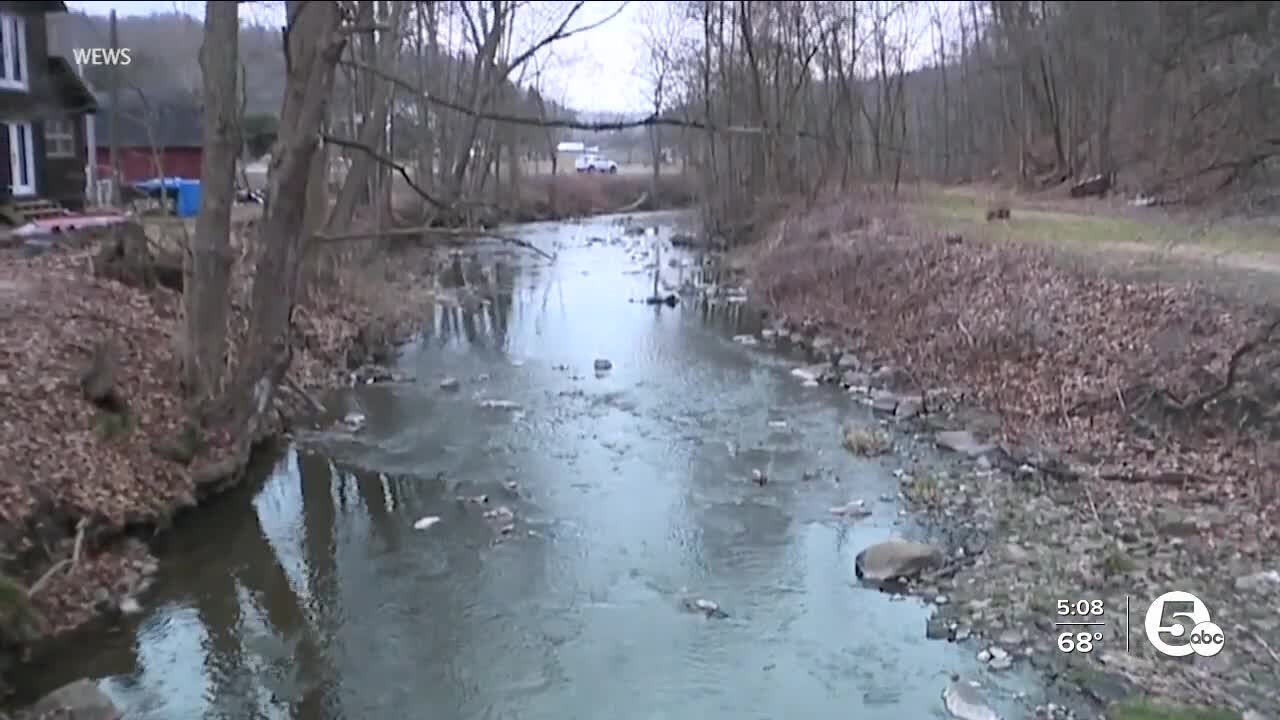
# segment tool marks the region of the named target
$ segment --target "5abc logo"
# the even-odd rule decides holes
[[[1186,591],[1172,591],[1159,596],[1149,607],[1145,617],[1144,628],[1149,642],[1162,654],[1173,657],[1187,657],[1194,654],[1204,657],[1211,657],[1220,653],[1224,645],[1224,635],[1222,629],[1211,620],[1208,608],[1198,597]],[[1174,643],[1166,642],[1172,639]]]

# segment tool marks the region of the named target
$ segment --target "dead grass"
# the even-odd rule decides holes
[[[637,209],[642,210],[663,209],[686,206],[695,200],[690,178],[670,175],[660,176],[655,194],[651,177],[631,174],[603,175],[573,173],[557,175],[541,175],[523,179],[520,188],[520,196],[511,211],[516,218],[524,220],[540,220],[587,216],[613,212],[645,199]]]
[[[1209,220],[1171,215],[1158,209],[1128,207],[1116,202],[1054,198],[1023,198],[993,190],[971,187],[944,188],[926,187],[909,196],[909,206],[924,219],[958,229],[981,232],[993,240],[1043,243],[1076,250],[1095,250],[1104,245],[1119,249],[1135,245],[1145,248],[1169,251],[1188,246],[1202,248],[1209,252],[1280,252],[1280,230],[1265,223],[1236,220]],[[997,200],[1014,208],[1011,220],[994,223],[985,223],[985,210]]]
[[[892,442],[886,433],[876,428],[846,428],[844,435],[844,444],[849,451],[858,456],[869,457],[885,454],[892,450]]]

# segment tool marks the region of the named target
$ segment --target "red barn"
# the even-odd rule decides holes
[[[122,106],[118,116],[119,167],[125,183],[133,183],[161,176],[199,179],[202,156],[203,112],[196,101],[185,98],[179,98],[166,102],[150,102],[146,108]],[[107,108],[101,108],[96,116],[96,151],[97,177],[110,178],[111,114]]]

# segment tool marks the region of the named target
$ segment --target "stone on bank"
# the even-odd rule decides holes
[[[940,550],[930,545],[906,540],[892,540],[873,545],[858,553],[855,559],[855,573],[858,578],[870,581],[885,581],[900,578],[913,578],[941,564],[943,556]]]

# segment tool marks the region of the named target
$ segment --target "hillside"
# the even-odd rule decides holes
[[[150,96],[163,96],[175,93],[197,93],[201,86],[198,50],[202,41],[203,24],[191,16],[176,12],[166,12],[145,16],[118,16],[119,44],[132,50],[132,62],[124,74],[126,100],[140,90]],[[285,73],[278,28],[245,24],[239,34],[241,61],[246,70],[247,113],[278,114],[282,98]],[[103,47],[109,45],[109,21],[108,16],[72,12],[50,16],[50,52],[70,57],[74,48]],[[453,58],[444,57],[442,67],[433,68],[433,73],[441,77],[458,77],[461,72]],[[401,70],[403,78],[417,77],[417,61],[407,52]],[[87,70],[88,79],[100,90],[107,87],[102,67]],[[547,99],[547,113],[554,116],[572,115],[572,111]]]
[[[200,90],[200,74],[198,52],[202,39],[203,23],[192,17],[175,11],[144,16],[122,16],[118,18],[119,46],[131,49],[133,62],[124,70],[125,93],[143,92],[158,95],[179,91],[194,92]],[[272,28],[245,26],[240,33],[240,49],[242,62],[246,68],[247,108],[248,113],[278,113],[284,85],[284,66],[278,31]],[[109,40],[109,21],[107,16],[72,12],[50,16],[50,52],[70,57],[73,47],[107,47]],[[86,74],[101,89],[105,84],[91,68]]]

